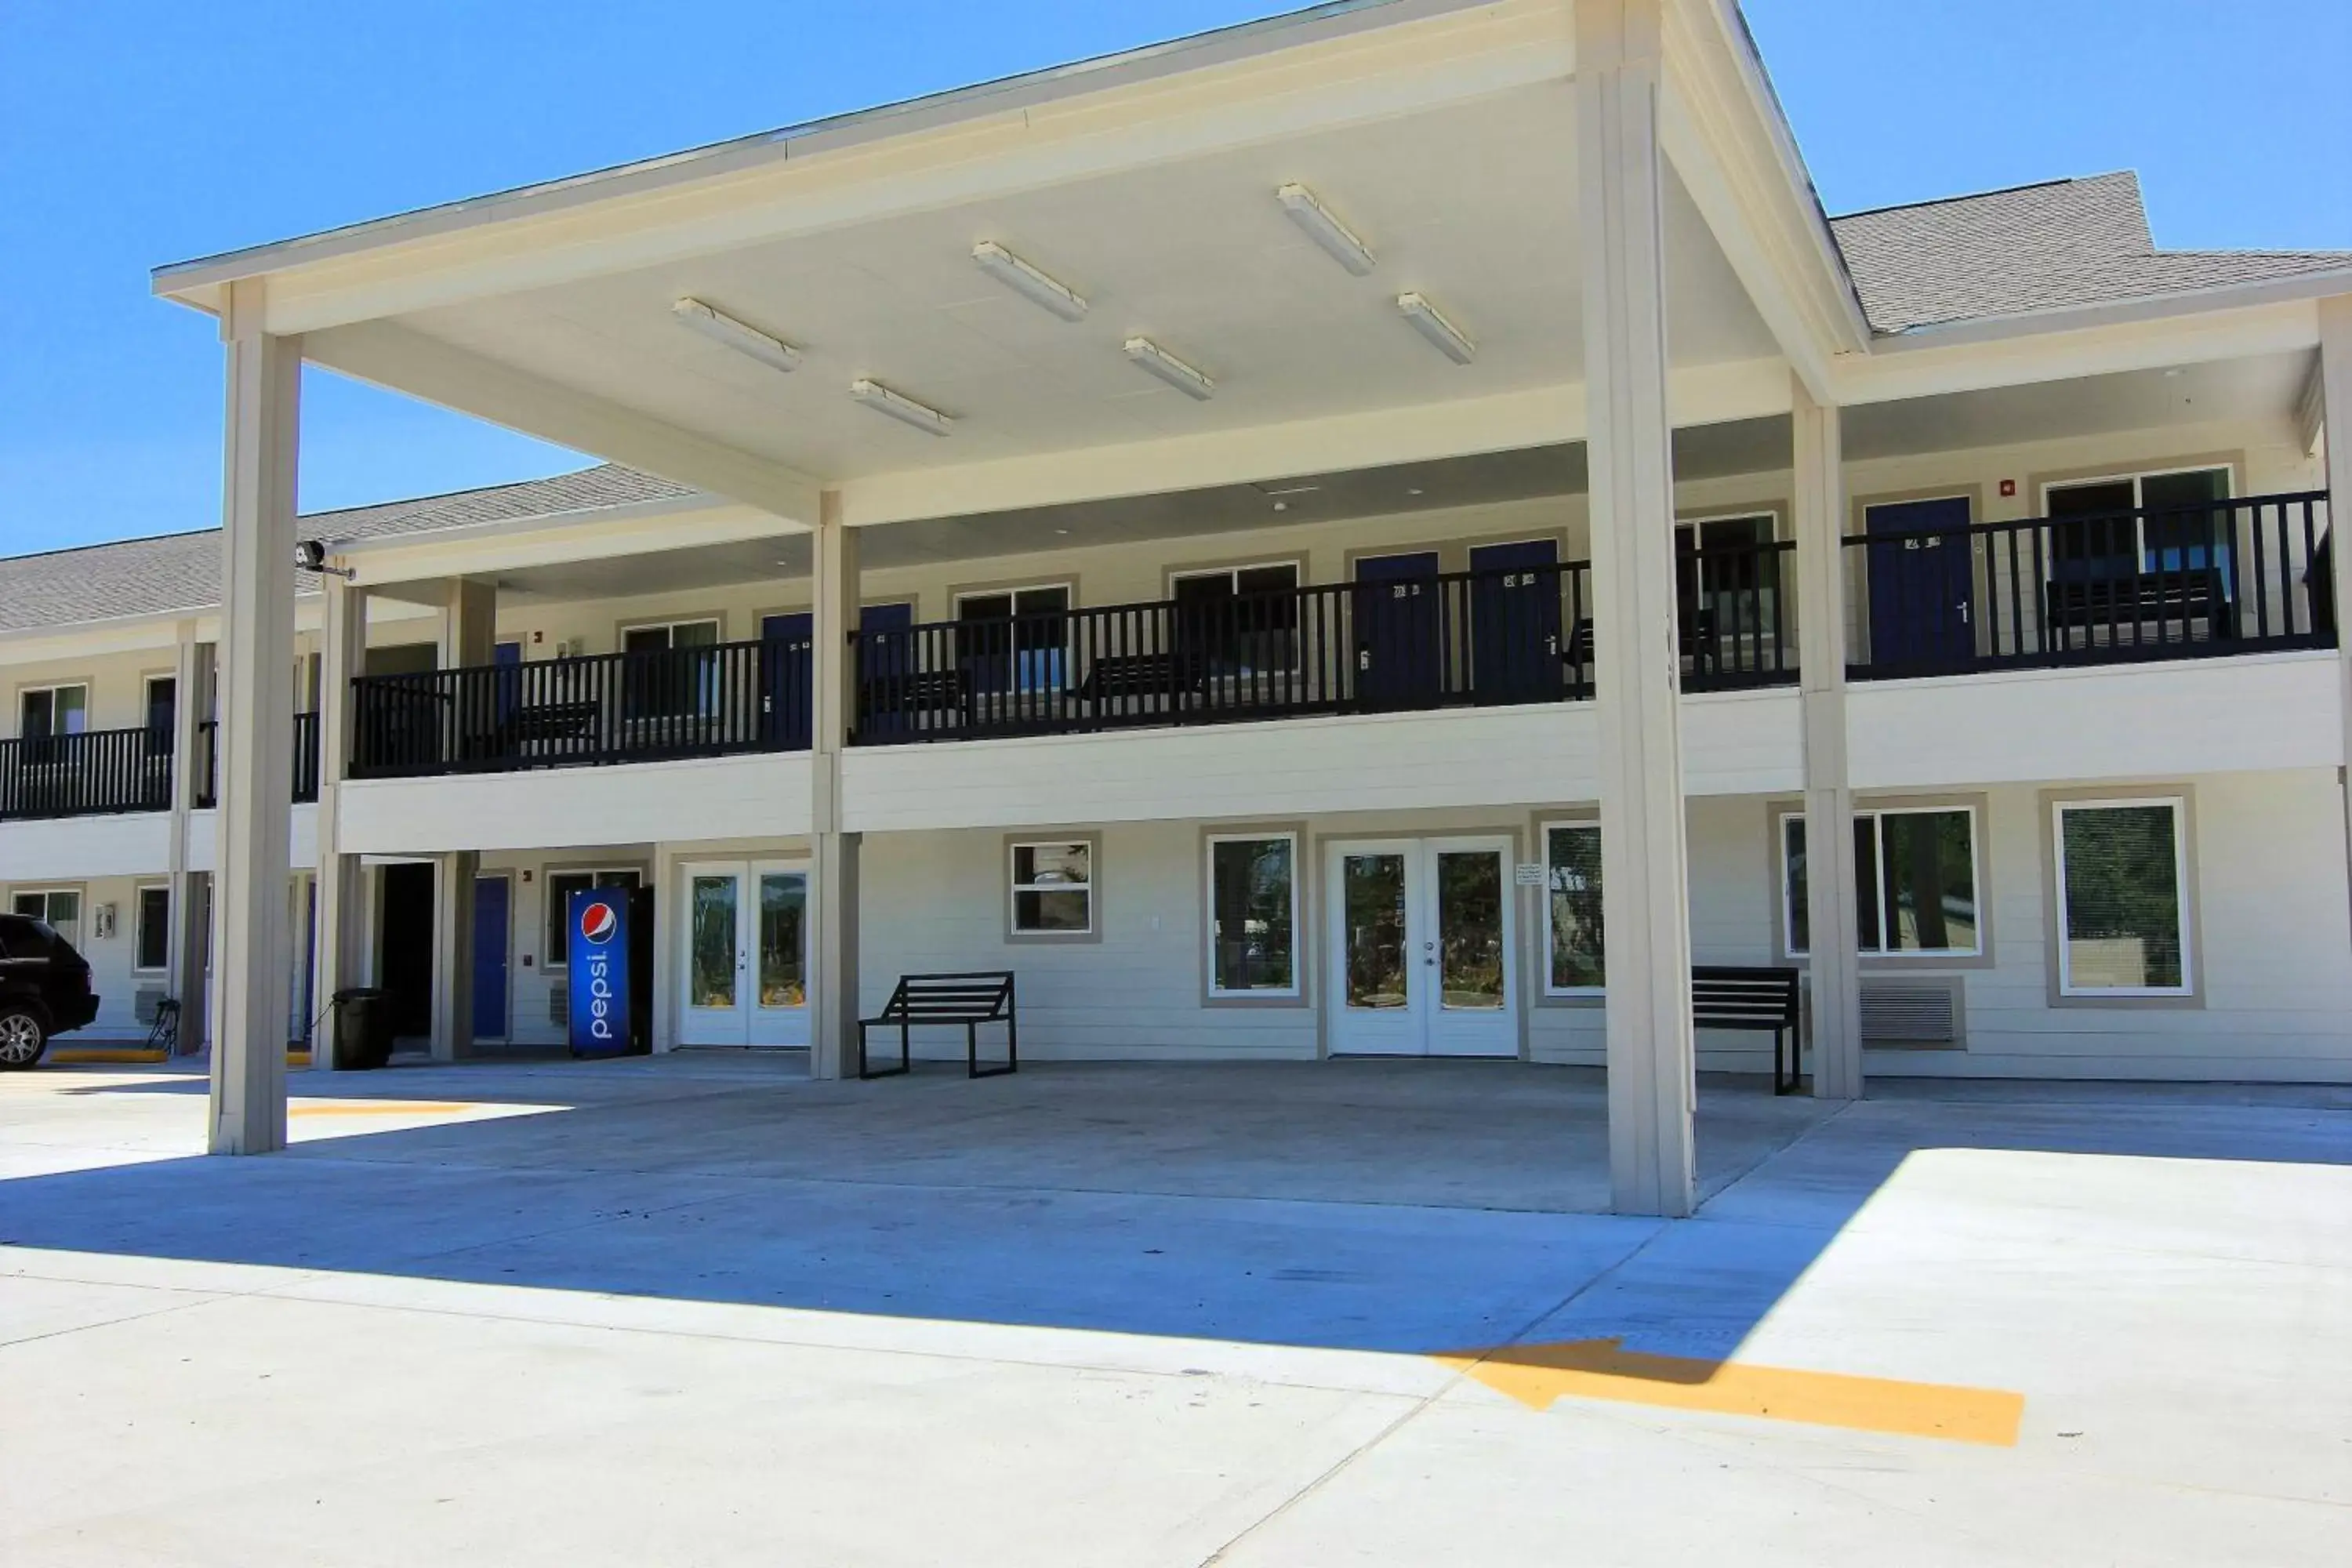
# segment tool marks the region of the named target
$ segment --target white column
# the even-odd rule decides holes
[[[1843,540],[1844,508],[1840,412],[1815,404],[1800,380],[1792,376],[1797,601],[1804,756],[1812,1090],[1818,1099],[1853,1100],[1863,1094],[1858,959],[1858,916],[1845,710],[1847,650]]]
[[[220,321],[227,356],[220,702],[217,757],[219,868],[215,890],[220,1028],[212,1050],[209,1148],[214,1153],[265,1153],[285,1143],[291,746],[295,531],[300,365],[299,341],[264,331],[263,283],[248,279],[230,284]]]
[[[434,954],[433,958],[431,1053],[436,1061],[448,1062],[465,1058],[472,1045],[473,925],[475,883],[479,865],[478,852],[458,851],[441,854],[435,859]]]
[[[187,1052],[200,1037],[200,1009],[195,990],[189,985],[192,932],[188,912],[194,889],[189,868],[188,840],[190,814],[204,782],[203,758],[198,755],[199,648],[193,622],[179,625],[175,657],[171,811],[167,853],[167,895],[169,909],[166,968],[171,994],[182,1007],[175,1051]]]
[[[362,671],[365,653],[368,594],[332,574],[324,579],[325,606],[319,694],[319,748],[317,947],[314,958],[318,995],[311,1011],[317,1015],[338,990],[363,984],[362,874],[358,858],[340,853],[340,789],[347,770],[352,737],[351,679]],[[328,1013],[320,1021],[321,1037],[313,1044],[312,1067],[331,1071],[336,1016]]]
[[[1596,677],[1607,965],[1606,1037],[1612,1205],[1620,1212],[1682,1216],[1694,1207],[1695,1062],[1673,546],[1673,492],[1668,410],[1658,105],[1661,74],[1660,0],[1577,0],[1575,80]]]
[[[2321,389],[2329,494],[2327,511],[2334,616],[2338,644],[2340,700],[2346,747],[2345,762],[2338,773],[2345,791],[2348,855],[2352,855],[2352,552],[2338,535],[2352,520],[2352,294],[2319,300]]]
[[[857,626],[860,611],[859,574],[856,535],[842,523],[839,491],[822,491],[818,527],[814,538],[813,701],[814,824],[813,932],[814,952],[810,1072],[814,1079],[838,1079],[855,1074],[856,1023],[859,1009],[857,877],[860,837],[844,830],[841,763],[855,714],[856,653],[849,634]]]

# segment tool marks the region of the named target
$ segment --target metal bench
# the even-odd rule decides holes
[[[1196,656],[1170,652],[1100,656],[1093,660],[1083,681],[1071,695],[1100,708],[1109,703],[1163,700],[1173,706],[1181,698],[1200,695],[1205,688],[1206,662]]]
[[[1018,1070],[1014,976],[1011,971],[902,975],[880,1015],[859,1020],[858,1077],[863,1079],[905,1074],[910,1071],[910,1032],[914,1026],[961,1026],[967,1030],[967,1078],[976,1079],[1008,1074]],[[866,1038],[869,1028],[896,1025],[901,1040],[900,1060],[896,1067],[869,1068]],[[1006,1056],[1003,1063],[982,1069],[978,1060],[977,1030],[982,1023],[1003,1022],[1006,1029]]]
[[[1695,1027],[1771,1032],[1774,1036],[1773,1082],[1776,1095],[1790,1093],[1797,1085],[1800,1069],[1800,973],[1795,967],[1758,967],[1704,965],[1692,970]]]
[[[872,675],[861,682],[859,709],[861,728],[877,736],[937,731],[969,724],[971,686],[963,670],[960,669],[914,670]]]
[[[2236,634],[2234,609],[2222,574],[2215,568],[2200,566],[2152,569],[2137,573],[2127,566],[2121,570],[2053,577],[2046,585],[2044,613],[2049,646],[2053,652],[2098,647],[2169,645],[2231,639]]]

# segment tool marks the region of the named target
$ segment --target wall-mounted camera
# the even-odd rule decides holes
[[[350,568],[326,565],[326,548],[322,541],[304,540],[298,542],[295,549],[295,564],[298,570],[316,574],[335,575],[349,580],[355,578],[356,572]]]

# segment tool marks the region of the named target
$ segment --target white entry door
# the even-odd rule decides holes
[[[1330,1045],[1332,1053],[1513,1057],[1517,1054],[1510,840],[1499,837],[1338,842],[1328,848],[1333,1011]]]
[[[805,863],[776,861],[693,862],[681,867],[680,1039],[684,1045],[781,1047],[807,1045],[810,1038],[806,989],[808,871]]]

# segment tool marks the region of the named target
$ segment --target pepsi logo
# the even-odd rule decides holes
[[[608,942],[615,931],[618,922],[616,911],[610,903],[599,901],[585,905],[580,918],[579,929],[581,937],[591,944],[601,945]]]

